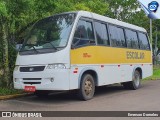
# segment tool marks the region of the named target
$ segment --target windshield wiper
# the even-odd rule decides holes
[[[40,52],[33,46],[35,45],[32,46],[35,52],[38,53]]]
[[[25,44],[26,47],[26,45],[29,46],[33,47],[33,50],[37,53],[39,53],[39,51],[35,48],[33,44]],[[30,51],[28,50],[20,50],[20,52],[26,51]]]
[[[58,49],[50,42],[46,42],[44,43],[49,43],[52,47],[53,48],[57,51]]]

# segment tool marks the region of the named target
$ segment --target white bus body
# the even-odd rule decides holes
[[[73,12],[75,15],[75,19],[72,21],[70,29],[68,26],[65,27],[66,33],[69,28],[68,39],[64,42],[67,42],[65,47],[61,48],[61,46],[54,50],[51,52],[47,47],[45,52],[41,52],[40,45],[34,45],[30,47],[26,41],[24,46],[17,56],[16,65],[13,76],[14,86],[15,89],[21,89],[33,92],[43,90],[67,90],[82,89],[82,83],[81,83],[84,74],[89,74],[94,78],[94,83],[92,87],[97,86],[101,86],[116,83],[127,83],[133,80],[136,69],[140,75],[139,77],[144,78],[152,75],[152,62],[151,47],[147,50],[134,49],[119,47],[112,47],[111,42],[112,36],[108,37],[110,43],[109,46],[98,45],[95,28],[94,21],[99,21],[107,25],[107,29],[109,25],[118,26],[122,27],[124,32],[124,28],[133,30],[137,32],[139,31],[146,34],[146,30],[143,28],[123,22],[93,13],[85,11],[79,11],[77,12]],[[92,25],[94,32],[94,36],[95,42],[93,42],[93,45],[85,45],[80,47],[76,47],[71,45],[74,38],[78,23],[80,19],[90,21]],[[93,95],[87,98],[82,95],[83,91],[81,90],[80,95],[81,93],[82,99],[86,100],[91,99]],[[51,43],[45,43],[46,46],[52,47]],[[64,37],[65,34],[61,33],[59,34],[64,34],[58,38]],[[36,31],[32,30],[31,34]],[[39,34],[37,31],[34,35]],[[73,14],[72,13],[63,13],[66,14]],[[42,25],[42,27],[38,29],[44,29]],[[57,22],[58,25],[62,23]],[[68,22],[63,24],[69,24]],[[87,83],[91,85],[91,82]],[[109,30],[107,30],[109,35]],[[88,80],[90,77],[88,75]],[[65,20],[60,21],[64,22]]]

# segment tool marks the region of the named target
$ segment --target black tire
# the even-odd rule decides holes
[[[141,87],[141,76],[139,71],[135,70],[133,77],[133,80],[129,82],[125,82],[121,84],[123,85],[125,89],[128,89],[135,90]]]
[[[42,98],[48,97],[49,91],[41,90],[39,90],[34,93],[37,97]]]
[[[84,74],[82,77],[80,84],[80,89],[78,91],[78,96],[81,100],[85,100],[86,101],[92,99],[94,95],[95,91],[95,84],[93,76],[89,74]]]

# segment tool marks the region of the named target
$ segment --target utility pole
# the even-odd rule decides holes
[[[150,37],[151,47],[152,45],[152,19],[150,19]]]
[[[157,42],[158,38],[157,33],[157,26],[156,28],[156,33],[155,46],[155,55],[157,51]]]
[[[156,62],[158,61],[156,61],[157,49],[157,42],[158,38],[157,33],[157,26],[156,28],[156,33],[155,46],[155,51],[154,49],[155,56],[155,60],[154,58],[155,62],[154,60],[156,66]]]

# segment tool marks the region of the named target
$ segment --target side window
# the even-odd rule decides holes
[[[87,21],[83,20],[79,20],[75,33],[74,38],[72,44],[75,46],[80,46],[87,45],[95,43],[93,28],[92,22]]]
[[[111,42],[111,46],[117,46],[116,43],[117,39],[116,28],[115,26],[109,25],[109,33],[111,41],[109,42]]]
[[[85,21],[79,20],[78,24],[74,37],[76,38],[80,38],[87,39],[87,32],[85,27],[86,23]]]
[[[128,48],[139,49],[138,39],[137,34],[136,32],[128,29],[125,29],[126,36],[127,46]]]
[[[97,43],[100,45],[109,45],[108,33],[107,32],[107,26],[104,24],[98,23],[100,22],[95,22],[95,28],[97,39]]]
[[[123,29],[115,26],[109,25],[109,33],[111,40],[111,46],[118,47],[125,47],[126,45],[124,33]]]
[[[94,36],[93,27],[91,22],[86,22],[86,28],[88,36],[89,41],[90,40],[94,40]]]
[[[140,49],[149,50],[150,49],[148,40],[146,34],[142,33],[139,32],[138,35],[139,37]]]
[[[121,28],[117,28],[117,33],[119,44],[119,46],[126,47],[125,37],[124,34],[124,30]]]

